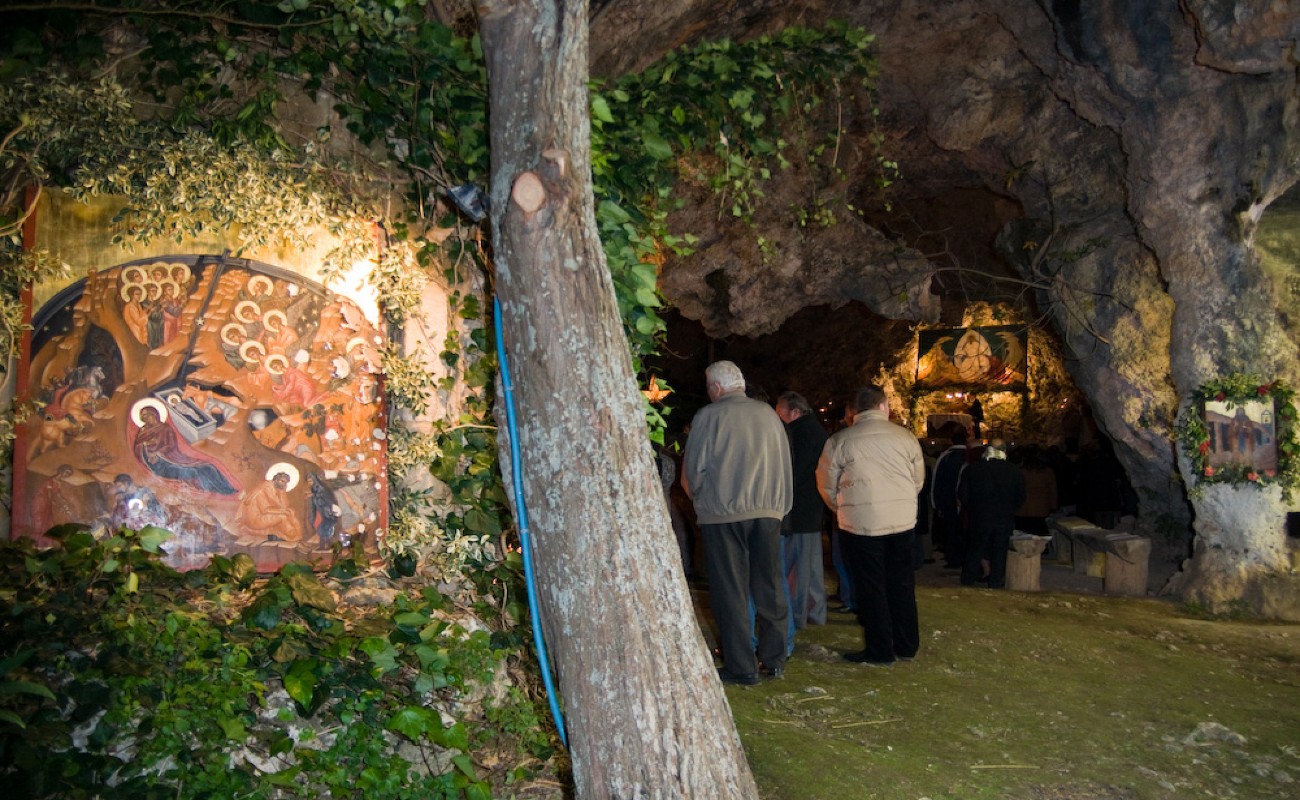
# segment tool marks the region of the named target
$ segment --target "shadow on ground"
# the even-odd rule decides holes
[[[1202,618],[1166,600],[1101,596],[1100,580],[1050,566],[1043,571],[1044,593],[1025,593],[960,587],[955,574],[927,565],[918,578],[922,649],[915,661],[881,669],[842,661],[841,653],[862,647],[861,630],[850,615],[831,614],[827,624],[801,630],[784,678],[749,687],[725,689],[764,800],[980,800],[1183,800],[1187,798],[1300,798],[1300,626]],[[706,591],[696,587],[697,608],[707,609]],[[701,612],[702,629],[713,644],[706,611]]]

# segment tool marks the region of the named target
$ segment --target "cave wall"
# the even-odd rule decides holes
[[[996,236],[1005,264],[1015,270],[1035,308],[1058,330],[1071,375],[1087,397],[1139,494],[1142,528],[1178,547],[1194,531],[1194,555],[1169,588],[1214,610],[1245,605],[1272,616],[1300,619],[1292,562],[1296,550],[1284,535],[1285,504],[1279,492],[1215,485],[1188,499],[1195,479],[1174,446],[1176,423],[1198,385],[1231,372],[1250,372],[1296,382],[1295,341],[1285,306],[1287,271],[1266,269],[1253,248],[1253,232],[1264,209],[1298,179],[1300,120],[1295,63],[1300,11],[1280,0],[1193,1],[1156,7],[1114,0],[1092,3],[1020,0],[840,2],[829,0],[768,9],[759,3],[743,21],[730,10],[707,35],[745,36],[778,25],[840,17],[876,33],[882,130],[905,176],[893,189],[892,201],[905,208],[957,190],[988,192],[1020,211]],[[885,317],[920,319],[939,305],[916,278],[920,272],[953,266],[867,219],[781,237],[773,257],[745,245],[755,237],[731,221],[687,211],[676,219],[710,244],[694,256],[665,264],[663,288],[670,300],[716,335],[767,333],[804,304],[859,299]],[[690,38],[703,4],[672,0],[654,5],[655,34],[640,33],[635,54],[619,46],[620,35],[599,18],[593,25],[593,68],[610,73],[635,67]],[[917,289],[894,307],[853,292],[899,281]],[[619,24],[631,26],[633,4],[620,4]],[[758,220],[764,234],[782,228],[774,219]],[[989,271],[991,265],[958,261],[957,268]]]

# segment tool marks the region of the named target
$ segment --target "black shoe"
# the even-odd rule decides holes
[[[759,673],[762,677],[770,679],[780,679],[784,677],[784,665],[773,667],[769,666],[763,663],[759,663]]]
[[[748,686],[757,685],[760,681],[757,675],[753,674],[745,675],[736,675],[727,671],[724,667],[718,667],[718,676],[722,683],[733,685],[744,685]]]
[[[893,660],[885,661],[873,660],[868,657],[867,652],[863,650],[843,654],[842,658],[846,661],[854,663],[864,664],[875,667],[888,667],[893,664]]]
[[[856,608],[846,605],[842,605],[830,610],[836,613],[841,613],[852,614],[856,613]]]

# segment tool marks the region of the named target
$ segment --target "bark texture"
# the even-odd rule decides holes
[[[562,698],[578,795],[583,798],[755,798],[757,793],[711,659],[696,623],[654,463],[611,281],[596,231],[589,166],[586,2],[521,0],[480,4],[480,25],[488,63],[491,118],[493,237],[496,283],[515,390],[524,486],[541,611]],[[508,436],[502,436],[503,463],[508,463]]]

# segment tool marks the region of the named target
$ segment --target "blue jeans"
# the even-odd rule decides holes
[[[795,628],[801,629],[810,623],[819,625],[826,623],[826,595],[823,572],[822,540],[820,531],[796,532],[783,536],[783,564],[786,581],[790,591],[790,609]]]

